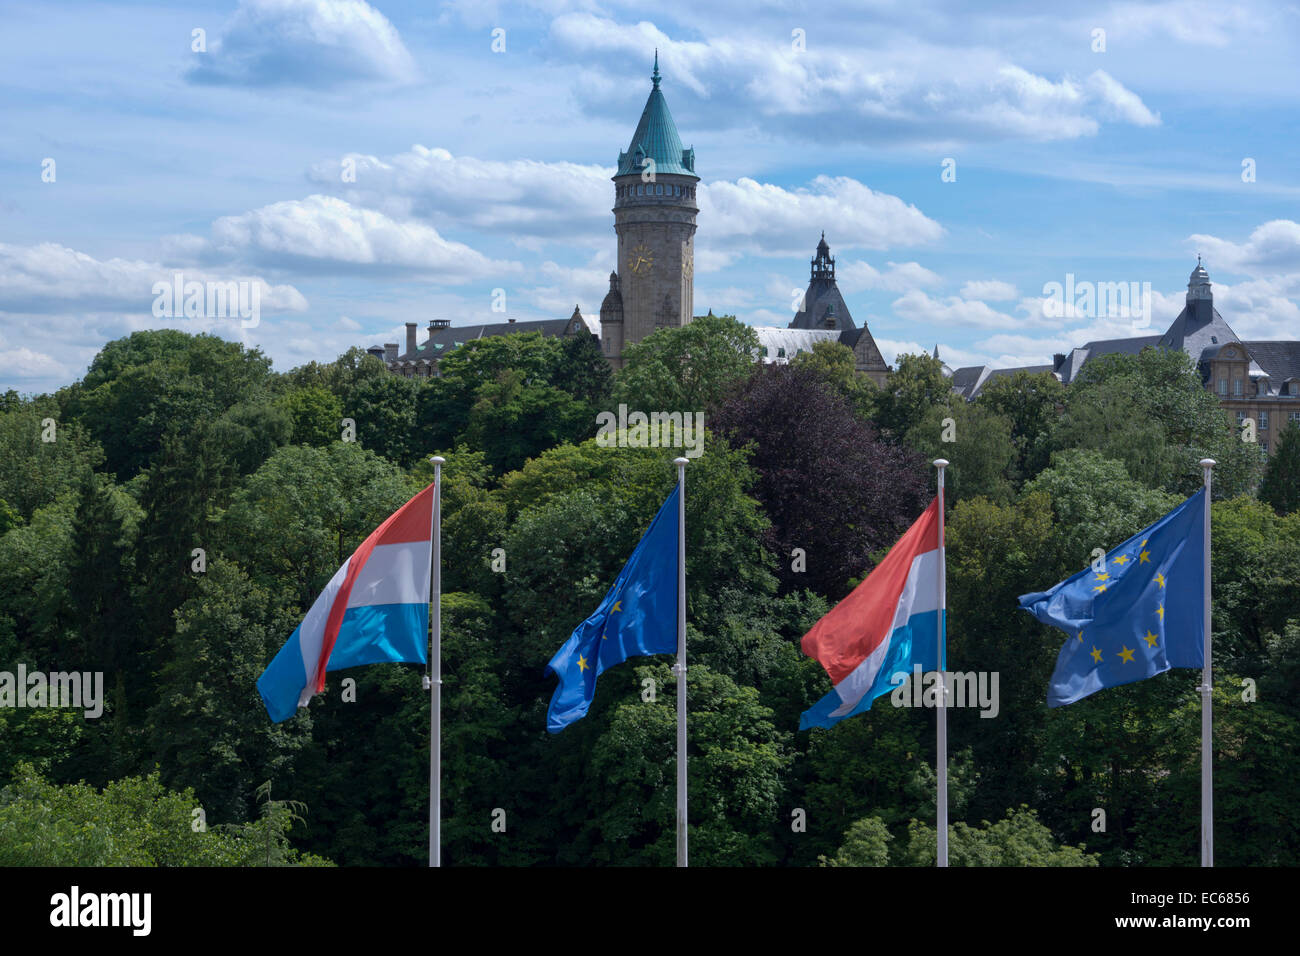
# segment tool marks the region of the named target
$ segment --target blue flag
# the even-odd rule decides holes
[[[1169,513],[1107,554],[1100,569],[1092,565],[1047,591],[1020,596],[1019,605],[1043,622],[1064,630],[1070,637],[1060,651],[1049,685],[1047,701],[1051,707],[1072,703],[1101,689],[1146,679],[1174,667],[1199,667],[1203,666],[1205,558],[1204,547],[1204,488]]]
[[[678,522],[679,489],[675,486],[597,610],[577,627],[547,665],[560,679],[547,713],[547,729],[554,734],[587,714],[595,693],[597,679],[601,672],[634,656],[677,652]]]

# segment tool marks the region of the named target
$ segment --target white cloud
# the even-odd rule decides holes
[[[73,374],[72,370],[49,355],[26,347],[20,347],[11,349],[0,349],[0,368],[6,369],[6,374],[20,381],[27,380],[67,379]]]
[[[886,362],[892,366],[896,366],[899,354],[919,354],[932,355],[936,342],[926,346],[915,341],[895,340],[873,336]],[[953,369],[968,366],[988,363],[988,356],[983,354],[938,343],[940,360]]]
[[[1017,289],[1013,284],[998,280],[973,280],[967,282],[961,287],[960,294],[962,298],[990,301],[1003,301],[1014,300],[1017,296]]]
[[[406,152],[383,158],[353,153],[336,160],[314,164],[308,176],[319,187],[341,195],[351,203],[378,209],[395,218],[418,218],[440,225],[458,225],[505,233],[512,237],[537,236],[586,245],[598,232],[604,241],[613,197],[613,167],[522,159],[501,161],[454,155],[446,149],[416,145]],[[343,182],[344,169],[355,176],[355,182]]]
[[[374,210],[358,208],[337,197],[313,195],[301,200],[280,201],[240,215],[221,217],[213,223],[211,250],[224,255],[299,267],[344,266],[363,269],[370,267],[409,270],[453,284],[521,270],[518,263],[493,261],[469,246],[443,238],[434,228],[420,222],[400,222]]]
[[[1300,270],[1300,223],[1285,219],[1277,219],[1262,224],[1254,229],[1246,243],[1237,243],[1206,234],[1193,234],[1187,241],[1189,245],[1204,256],[1207,270],[1221,267],[1231,271],[1239,271],[1259,275],[1284,270]]]
[[[939,275],[915,262],[897,263],[887,261],[885,271],[881,272],[864,260],[836,262],[836,274],[837,284],[843,293],[870,290],[880,290],[892,292],[904,292],[914,289],[941,285],[944,281]]]
[[[827,223],[839,224],[835,245],[849,248],[862,247],[878,249],[914,245],[935,240],[943,234],[942,226],[896,196],[876,192],[851,177],[817,176],[808,187],[787,188],[750,179],[702,184],[697,194],[700,209],[701,237],[708,236],[708,241],[766,255],[788,255],[806,252]]]
[[[307,301],[293,285],[272,285],[260,277],[191,269],[179,270],[154,262],[116,258],[101,260],[59,244],[46,242],[30,246],[23,246],[0,243],[0,310],[33,313],[63,311],[72,303],[96,310],[121,310],[150,314],[155,298],[153,287],[156,282],[173,283],[176,272],[181,271],[185,281],[218,282],[242,281],[257,283],[261,308],[267,312],[293,312],[307,309]]]
[[[359,81],[410,81],[418,75],[414,62],[397,31],[385,16],[363,0],[243,0],[223,29],[219,38],[210,39],[207,53],[195,53],[197,64],[186,76],[194,83],[259,87],[272,86],[308,86],[329,87]]]
[[[1239,337],[1249,340],[1296,340],[1300,331],[1300,307],[1295,300],[1300,299],[1300,272],[1254,279],[1231,285],[1216,283],[1213,288],[1216,307]]]
[[[1031,317],[1017,317],[995,310],[982,301],[965,299],[959,296],[933,298],[921,290],[911,290],[892,303],[895,314],[909,322],[927,324],[941,329],[952,326],[991,329],[1019,329],[1031,325],[1046,325],[1046,319]]]
[[[1086,87],[1099,103],[1104,106],[1103,112],[1110,118],[1136,126],[1155,126],[1160,124],[1159,115],[1151,112],[1137,95],[1129,90],[1104,71],[1098,70],[1092,73],[1087,80]]]
[[[930,143],[1015,138],[1052,140],[1094,135],[1103,120],[1147,126],[1159,121],[1134,93],[1100,70],[1082,80],[1041,76],[965,38],[941,45],[918,42],[910,32],[899,42],[884,42],[892,17],[881,22],[875,35],[818,32],[816,51],[799,52],[761,32],[749,35],[695,28],[707,41],[673,39],[653,23],[624,24],[586,12],[569,12],[551,23],[550,40],[568,56],[588,64],[579,92],[588,105],[611,110],[621,105],[621,89],[610,77],[625,77],[628,59],[637,62],[652,47],[658,47],[662,69],[674,87],[698,101],[708,101],[713,114],[740,124],[757,122],[766,133],[778,132],[801,141],[922,141]]]

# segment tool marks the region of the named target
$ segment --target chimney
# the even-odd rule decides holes
[[[413,322],[405,322],[406,336],[406,352],[408,355],[416,352],[417,348],[417,323]]]
[[[397,343],[385,343],[383,347],[384,359],[386,363],[392,363],[396,361],[398,353],[398,347]]]
[[[1053,371],[1059,371],[1066,360],[1066,355],[1063,353],[1055,353],[1053,356]]]

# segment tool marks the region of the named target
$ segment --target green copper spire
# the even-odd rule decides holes
[[[660,77],[656,48],[652,78],[652,88],[627,152],[620,152],[616,176],[641,174],[646,167],[646,159],[653,160],[655,173],[695,176],[693,148],[684,149],[660,87]]]

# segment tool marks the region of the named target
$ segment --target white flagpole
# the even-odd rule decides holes
[[[1204,458],[1199,463],[1203,469],[1204,491],[1203,568],[1203,651],[1204,659],[1200,690],[1202,697],[1201,769],[1202,773],[1201,787],[1202,808],[1201,817],[1201,867],[1213,867],[1212,710],[1211,603],[1211,510],[1210,506],[1213,459]]]
[[[677,469],[679,502],[678,517],[679,528],[678,543],[678,557],[677,632],[678,636],[677,663],[674,669],[677,676],[677,790],[676,813],[677,835],[677,867],[688,867],[686,718],[686,621],[685,526],[685,467],[689,463],[685,457],[673,459]]]
[[[429,867],[440,867],[440,791],[441,745],[440,711],[441,697],[441,618],[440,609],[441,587],[440,573],[441,557],[440,533],[441,519],[441,472],[445,459],[439,455],[429,458],[435,469],[435,482],[431,544],[432,586],[431,603],[432,647],[430,657],[432,676],[428,679],[431,691],[430,801],[429,816]]]
[[[946,702],[947,690],[945,660],[946,573],[944,504],[945,470],[949,463],[946,459],[936,459],[933,463],[937,469],[938,529],[938,621],[936,634],[937,650],[937,667],[940,679],[939,701],[936,714],[937,738],[936,763],[937,775],[937,867],[948,867],[947,737],[946,726]]]

